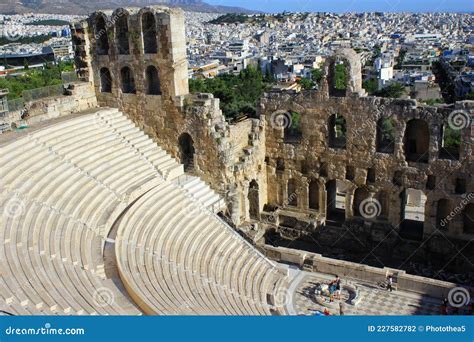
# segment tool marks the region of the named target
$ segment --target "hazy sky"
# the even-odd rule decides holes
[[[452,11],[461,12],[474,12],[474,0],[206,0],[204,1],[211,4],[220,5],[237,6],[260,11],[269,12],[296,11],[300,12],[309,11],[338,12],[353,12],[376,11],[395,12],[393,11],[410,12],[425,12],[444,11],[448,12]]]

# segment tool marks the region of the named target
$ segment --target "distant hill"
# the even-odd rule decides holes
[[[211,5],[201,0],[113,0],[95,1],[73,0],[3,0],[0,4],[0,13],[5,14],[30,13],[29,12],[59,14],[80,14],[84,15],[92,12],[98,9],[114,9],[120,7],[143,7],[153,5],[164,5],[172,7],[180,7],[185,10],[192,11],[219,13],[255,13],[255,11],[251,11],[243,8],[223,6]]]
[[[250,16],[246,14],[240,12],[236,13],[227,13],[218,17],[208,22],[211,24],[217,24],[215,25],[226,24],[246,23],[255,24],[259,24],[267,22],[283,22],[287,20],[291,20],[295,21],[299,20],[304,21],[308,17],[309,13],[289,13],[285,12],[276,14],[259,14]]]

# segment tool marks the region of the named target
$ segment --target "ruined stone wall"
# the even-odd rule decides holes
[[[11,123],[18,124],[24,121],[29,125],[35,124],[44,121],[57,118],[97,107],[97,100],[94,89],[90,83],[77,82],[73,84],[75,88],[71,90],[71,94],[57,97],[48,97],[25,103],[24,107],[15,111],[9,112],[8,119]],[[21,119],[22,115],[25,116],[26,113],[25,121]]]
[[[299,200],[297,207],[301,212],[308,212],[308,183],[312,178],[319,183],[320,197],[323,203],[315,214],[326,217],[326,184],[331,180],[339,180],[347,186],[345,219],[351,219],[354,215],[353,210],[354,192],[359,188],[364,188],[371,198],[383,190],[389,196],[386,220],[396,227],[401,223],[402,194],[406,188],[421,189],[427,197],[425,212],[424,234],[429,235],[435,230],[436,204],[439,199],[451,200],[452,208],[466,206],[463,202],[468,194],[474,192],[474,184],[472,180],[473,166],[472,136],[469,125],[461,131],[462,141],[458,160],[439,159],[440,143],[440,131],[447,123],[453,108],[439,108],[416,105],[415,101],[352,96],[348,97],[328,97],[321,93],[311,91],[298,94],[270,93],[261,100],[261,110],[267,119],[266,146],[267,167],[269,188],[268,198],[270,203],[288,206],[287,184],[289,179],[296,179]],[[404,137],[407,124],[411,119],[420,119],[425,121],[429,128],[429,155],[427,163],[406,162],[404,147]],[[393,154],[376,152],[377,121],[383,117],[393,118],[395,137]],[[335,113],[346,118],[346,148],[333,148],[329,146],[329,117]],[[302,134],[298,141],[285,142],[285,128],[275,123],[276,117],[286,111],[299,112],[300,116],[298,127]],[[464,233],[462,215],[457,215],[450,223],[444,234],[469,239],[473,237]],[[466,181],[466,189],[461,193],[456,193],[455,188],[457,178]],[[458,103],[457,108],[469,113],[474,107],[474,103]],[[434,189],[427,189],[429,175],[436,177]],[[369,169],[375,170],[375,180],[369,183],[367,179]],[[352,167],[353,179],[347,179],[347,167]],[[278,170],[278,163],[284,163],[284,170]],[[376,215],[373,220],[384,220]],[[399,180],[398,185],[394,181],[395,175]]]

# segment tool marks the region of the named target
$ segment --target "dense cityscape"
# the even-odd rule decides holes
[[[351,13],[343,14],[321,13],[284,13],[269,15],[247,15],[186,12],[187,49],[190,66],[189,74],[192,79],[206,79],[225,74],[238,74],[249,65],[261,68],[263,74],[270,75],[275,82],[274,86],[284,89],[296,89],[318,87],[312,75],[337,48],[352,47],[360,56],[363,67],[364,87],[370,95],[393,85],[403,85],[403,91],[395,92],[395,95],[409,97],[432,104],[449,102],[473,97],[474,81],[474,57],[472,52],[474,19],[473,14],[441,13],[418,14],[400,13]],[[68,23],[81,18],[76,16],[63,16],[40,14],[4,15],[0,20],[3,34],[0,54],[2,62],[0,68],[1,76],[12,74],[18,75],[27,63],[29,68],[42,68],[45,62],[72,60],[73,54]]]
[[[123,316],[385,316],[413,316],[474,316],[474,12],[453,12],[385,12],[291,12],[267,13],[242,9],[243,1],[153,0],[143,7],[143,0],[111,0],[106,11],[93,2],[81,6],[80,0],[8,0],[13,11],[0,15],[0,309],[0,316],[72,315]],[[422,321],[409,326],[416,338],[430,330]],[[453,324],[440,332],[468,334]],[[362,331],[373,334],[377,323],[363,324]],[[45,8],[77,15],[40,14]],[[367,341],[347,335],[341,340]],[[68,11],[61,11],[62,3],[71,5]]]

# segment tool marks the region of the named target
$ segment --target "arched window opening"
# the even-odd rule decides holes
[[[121,69],[121,73],[122,91],[124,93],[132,93],[132,94],[136,93],[136,89],[135,84],[133,73],[129,67],[125,67]]]
[[[452,128],[449,124],[447,124],[441,127],[440,138],[440,143],[439,158],[443,159],[458,160],[460,155],[461,135],[461,130],[457,130]]]
[[[333,148],[337,148],[346,149],[346,121],[344,117],[336,114],[330,116],[328,121],[329,139],[329,146]]]
[[[157,53],[157,37],[156,22],[155,18],[153,14],[149,12],[143,14],[142,19],[142,30],[144,46],[144,53],[149,54],[153,54]]]
[[[249,185],[248,197],[249,203],[249,212],[250,218],[255,220],[259,220],[260,216],[259,195],[259,188],[258,184],[256,180],[252,180]]]
[[[116,40],[118,51],[119,54],[126,55],[130,53],[129,42],[128,16],[126,15],[119,15],[115,25],[116,35]]]
[[[329,67],[329,73],[328,77],[330,92],[330,96],[335,96],[342,97],[346,96],[347,88],[348,76],[348,72],[346,63],[343,59],[337,58]]]
[[[110,93],[112,90],[112,80],[111,75],[109,69],[104,67],[100,69],[100,86],[101,92]]]
[[[405,156],[407,161],[414,162],[423,163],[427,163],[429,159],[429,152],[430,134],[429,130],[428,125],[424,120],[415,119],[408,122],[405,134],[404,144],[405,148]]]
[[[289,112],[283,115],[285,115],[287,119],[287,120],[284,124],[284,141],[287,143],[295,143],[299,142],[302,138],[302,132],[300,128],[300,124],[301,116],[299,113],[295,112]]]
[[[389,118],[382,118],[377,121],[376,144],[376,151],[383,153],[393,153],[395,145],[395,128],[393,120]]]
[[[180,150],[180,161],[184,166],[185,172],[192,172],[194,168],[194,156],[195,152],[194,143],[192,137],[188,133],[184,133],[179,136],[178,143]]]
[[[109,47],[108,36],[105,20],[102,16],[98,16],[96,20],[95,27],[96,50],[98,55],[108,55],[109,51]]]
[[[146,70],[146,93],[150,95],[161,95],[161,89],[160,82],[158,74],[158,70],[153,66],[148,66]]]

